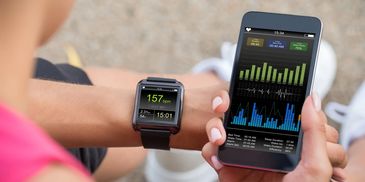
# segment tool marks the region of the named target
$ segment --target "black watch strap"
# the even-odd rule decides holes
[[[153,77],[149,77],[148,76],[147,81],[152,82],[158,82],[171,83],[175,83],[178,81],[175,79],[165,78]]]
[[[150,129],[142,128],[144,129],[140,129],[142,143],[145,149],[146,148],[157,149],[166,150],[170,150],[170,136],[171,134],[169,130],[154,129]],[[171,83],[177,83],[176,79],[163,78],[155,77],[148,77],[146,80],[149,82]]]
[[[166,130],[145,129],[140,129],[141,137],[144,148],[148,148],[165,150],[169,150],[170,148],[170,131]]]

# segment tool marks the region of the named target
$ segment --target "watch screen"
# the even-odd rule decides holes
[[[301,110],[305,99],[308,81],[308,74],[312,58],[311,58],[315,34],[250,28],[245,28],[244,39],[238,61],[236,70],[233,76],[232,101],[229,112],[226,119],[227,137],[226,147],[230,147],[268,152],[287,153],[296,153],[301,127]]]
[[[139,106],[138,117],[140,120],[153,121],[162,121],[171,122],[175,121],[176,102],[178,94],[178,90],[173,88],[162,88],[142,86],[141,90]]]

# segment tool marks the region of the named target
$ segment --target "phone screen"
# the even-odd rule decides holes
[[[269,152],[289,154],[295,154],[298,147],[301,127],[301,110],[305,99],[308,83],[309,70],[312,58],[313,44],[316,35],[312,33],[298,32],[292,32],[277,30],[259,29],[248,27],[244,27],[244,37],[238,61],[233,77],[232,82],[233,86],[231,92],[232,99],[230,109],[226,116],[226,120],[227,138],[225,147],[231,147],[235,148]]]

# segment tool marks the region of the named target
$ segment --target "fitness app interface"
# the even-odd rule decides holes
[[[244,39],[237,69],[234,82],[232,101],[226,124],[227,128],[227,136],[226,147],[230,147],[269,152],[292,154],[296,152],[301,125],[301,111],[305,98],[314,39],[316,34],[261,29],[257,29],[246,27],[244,31]]]
[[[176,88],[162,88],[142,86],[140,100],[140,107],[138,113],[138,118],[143,121],[143,120],[148,121],[160,121],[173,122],[175,119],[176,103],[178,91]]]

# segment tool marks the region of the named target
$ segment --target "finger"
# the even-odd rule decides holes
[[[204,145],[202,149],[202,155],[204,159],[208,162],[211,167],[212,167],[217,171],[219,171],[223,166],[220,162],[217,157],[218,147],[212,144],[212,143],[208,143]]]
[[[222,145],[225,141],[226,137],[226,133],[222,122],[221,120],[217,118],[212,118],[206,125],[206,131],[210,142],[218,146],[218,145]]]
[[[215,97],[212,101],[212,108],[215,113],[222,113],[226,112],[229,106],[229,102],[230,102],[229,96],[227,91],[220,91],[219,95]]]
[[[334,168],[333,171],[332,179],[336,180],[337,181],[346,181],[346,171],[344,169],[340,168]]]
[[[338,143],[339,137],[338,131],[333,127],[327,124],[328,122],[327,118],[324,112],[322,111],[319,111],[318,113],[321,121],[322,120],[325,124],[326,122],[326,133],[327,141],[334,143]]]
[[[341,145],[328,142],[327,141],[327,146],[328,156],[333,167],[344,168],[346,167],[348,161],[345,149],[341,146]]]
[[[302,128],[304,133],[303,140],[302,157],[301,161],[305,168],[310,173],[317,173],[313,175],[320,174],[325,177],[330,177],[332,172],[332,168],[329,161],[327,153],[325,127],[325,121],[318,115],[321,109],[320,102],[318,95],[314,94],[307,98],[303,106],[302,113]]]
[[[319,114],[320,119],[323,120],[327,125],[328,121],[328,120],[326,115],[322,110],[318,112]]]
[[[326,134],[327,142],[338,143],[339,138],[339,134],[337,130],[333,127],[329,125],[325,125],[326,130]]]

